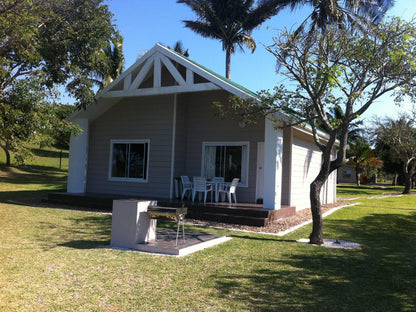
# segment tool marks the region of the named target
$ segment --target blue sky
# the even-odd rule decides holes
[[[220,42],[215,40],[204,38],[184,27],[182,20],[195,19],[194,13],[184,4],[177,4],[175,0],[107,0],[110,10],[114,15],[114,21],[118,29],[124,38],[125,69],[131,66],[141,54],[150,49],[157,43],[173,46],[176,41],[181,40],[185,48],[189,49],[190,58],[197,62],[222,75],[225,75],[225,53]],[[271,89],[276,85],[289,82],[276,74],[274,57],[266,51],[264,45],[269,45],[273,42],[272,38],[277,35],[277,31],[285,28],[294,29],[311,13],[309,8],[305,7],[292,13],[288,10],[281,11],[278,15],[268,20],[260,27],[253,31],[252,35],[257,44],[257,49],[253,54],[249,51],[243,52],[238,50],[231,58],[231,79],[236,82],[255,92],[265,89]],[[409,20],[416,15],[416,5],[415,0],[396,0],[396,6],[389,11],[390,15],[399,16]],[[367,119],[376,114],[379,116],[390,115],[398,110],[394,105],[392,99],[385,98],[372,106],[363,117]]]

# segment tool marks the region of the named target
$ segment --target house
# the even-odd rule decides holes
[[[355,166],[349,165],[350,164],[345,164],[345,165],[339,168],[337,174],[337,182],[340,183],[357,183],[357,175]]]
[[[138,60],[112,83],[97,95],[97,103],[74,113],[69,119],[84,129],[81,135],[71,138],[67,193],[80,193],[122,194],[150,198],[175,198],[175,178],[182,175],[211,177],[220,175],[229,180],[235,176],[241,179],[236,193],[239,202],[254,203],[261,199],[265,210],[280,209],[282,205],[296,206],[297,210],[309,207],[309,184],[316,177],[321,161],[321,153],[315,145],[310,131],[303,127],[276,128],[274,123],[268,118],[261,119],[256,125],[244,125],[236,120],[218,118],[212,103],[216,101],[227,102],[230,96],[239,96],[245,98],[256,98],[255,94],[176,53],[160,45],[156,45]],[[336,174],[332,174],[322,191],[322,203],[333,203],[336,197]],[[280,115],[280,120],[283,125],[286,116]]]

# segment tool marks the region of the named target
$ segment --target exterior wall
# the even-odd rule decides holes
[[[188,116],[187,109],[188,105],[182,101],[181,102],[182,97],[178,95],[177,103],[178,101],[176,112],[176,130],[175,153],[175,169],[174,176],[179,177],[182,175],[187,175],[186,165],[187,163],[187,138],[188,134],[187,127],[187,120]]]
[[[87,173],[87,192],[96,193],[122,194],[138,196],[148,198],[169,198],[171,194],[172,128],[173,124],[174,95],[166,95],[124,99],[102,115],[90,125],[88,168]],[[240,127],[237,120],[224,120],[217,117],[212,101],[228,102],[229,93],[222,91],[211,91],[209,92],[200,92],[177,95],[176,106],[176,133],[173,176],[177,178],[181,175],[202,176],[202,162],[203,142],[249,142],[248,177],[248,185],[237,187],[237,200],[241,202],[254,202],[256,193],[257,143],[264,141],[264,121],[252,126]],[[115,139],[122,140],[150,140],[150,146],[148,182],[129,182],[109,181],[110,141]]]
[[[311,135],[306,134],[298,130],[294,130],[293,135],[292,157],[291,198],[292,198],[291,205],[296,206],[297,210],[305,209],[310,207],[310,201],[309,197],[310,183],[312,182],[319,172],[321,161],[321,153],[315,144]],[[323,187],[321,195],[321,200],[323,204],[335,202],[336,176],[335,172],[329,176],[327,183]]]
[[[356,173],[356,169],[355,168],[351,166],[346,165],[338,169],[337,177],[338,183],[357,183]]]
[[[68,169],[68,175],[67,192],[72,193],[84,193],[86,190],[86,172],[88,157],[88,148],[89,128],[88,119],[83,118],[76,121],[77,125],[82,128],[82,133],[77,136],[71,136],[70,141],[70,149]]]
[[[291,173],[292,163],[292,143],[293,127],[288,127],[283,129],[283,154],[282,177],[282,194],[281,205],[291,205],[292,198],[291,195],[292,171]]]
[[[283,130],[275,127],[275,123],[268,118],[266,118],[265,125],[265,135],[264,168],[264,180],[263,209],[272,210],[281,209],[282,193],[282,187],[283,143]]]
[[[87,173],[87,192],[134,195],[142,197],[163,198],[168,198],[170,194],[171,178],[171,159],[172,135],[174,96],[169,94],[164,96],[156,96],[136,98],[126,98],[107,111],[96,120],[91,123],[90,127],[88,168]],[[129,140],[137,139],[150,140],[149,152],[149,159],[148,182],[129,182],[109,181],[110,143],[112,139]]]
[[[185,175],[192,176],[202,176],[202,164],[203,142],[249,142],[248,177],[248,185],[237,187],[237,200],[241,202],[255,202],[256,190],[256,182],[257,142],[264,142],[264,121],[260,121],[256,124],[251,126],[240,127],[238,121],[229,118],[225,119],[221,119],[216,116],[216,112],[213,106],[213,101],[220,101],[224,104],[228,102],[229,93],[222,91],[214,91],[209,92],[200,92],[184,94],[178,96],[177,124],[177,138],[175,172],[175,176]],[[186,151],[186,155],[179,150],[181,146]]]

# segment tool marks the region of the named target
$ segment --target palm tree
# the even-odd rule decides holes
[[[180,40],[175,43],[173,48],[172,49],[169,45],[168,48],[186,57],[189,57],[188,49],[185,50],[184,46],[183,45],[182,40],[181,42]]]
[[[124,66],[123,43],[123,37],[117,32],[107,43],[105,47],[101,48],[99,52],[99,59],[101,64],[100,69],[95,72],[95,76],[93,80],[95,84],[99,86],[99,91],[107,86],[123,72]]]
[[[257,27],[269,18],[277,14],[279,10],[279,0],[263,0],[253,7],[255,0],[177,0],[177,3],[183,3],[189,6],[196,14],[198,19],[196,21],[184,20],[185,26],[204,37],[216,39],[221,41],[223,50],[226,52],[226,78],[230,79],[231,75],[230,72],[231,54],[235,53],[235,48],[240,47],[243,51],[243,46],[245,46],[254,52],[256,48],[256,44],[251,35],[253,29]]]
[[[278,6],[289,7],[292,11],[296,10],[299,6],[309,5],[313,7],[312,13],[308,17],[299,27],[294,33],[301,33],[310,20],[310,33],[319,30],[326,30],[327,26],[335,23],[341,27],[346,24],[354,24],[359,26],[366,22],[375,23],[379,22],[384,17],[386,13],[394,4],[394,0],[310,0],[280,0]]]

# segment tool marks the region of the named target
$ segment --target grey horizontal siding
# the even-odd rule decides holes
[[[90,144],[88,164],[87,192],[124,194],[147,197],[169,197],[171,184],[172,133],[173,121],[174,95],[166,95],[124,99],[101,116],[90,125]],[[220,101],[227,104],[229,94],[224,91],[213,91],[182,94],[177,96],[176,122],[176,135],[174,157],[174,177],[182,175],[197,176],[202,175],[202,150],[203,142],[250,142],[249,157],[248,187],[238,187],[237,192],[237,200],[244,202],[254,202],[255,198],[257,153],[257,143],[264,141],[264,122],[260,121],[256,126],[239,127],[237,120],[217,118],[213,105],[213,101]],[[150,140],[150,149],[148,179],[148,183],[109,181],[108,176],[109,172],[110,140],[137,139]]]
[[[155,97],[129,98],[121,101],[101,116],[90,125],[90,145],[88,158],[87,187],[88,192],[119,194],[124,194],[147,197],[169,197],[170,181],[171,147],[173,96],[159,96]],[[150,151],[149,160],[148,183],[140,182],[131,182],[109,181],[109,163],[111,140],[134,140],[150,140]]]
[[[186,174],[190,176],[200,176],[202,173],[202,152],[203,142],[250,142],[249,158],[248,187],[241,187],[237,188],[237,200],[244,202],[254,202],[256,194],[256,178],[257,156],[257,143],[264,141],[264,121],[259,121],[256,125],[240,127],[237,120],[232,120],[229,115],[226,119],[219,118],[213,105],[213,101],[219,101],[224,104],[227,104],[229,100],[229,94],[223,91],[215,92],[204,92],[188,94],[180,96],[179,105],[187,105],[186,114],[186,134],[184,140],[186,139],[186,143],[182,143],[187,146],[186,163],[184,166]]]

